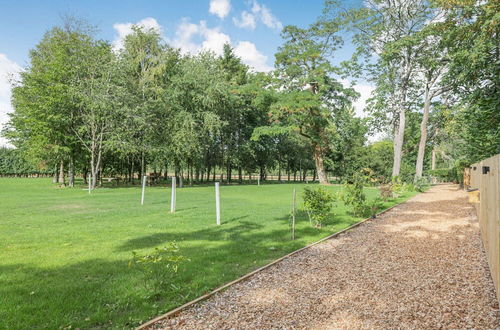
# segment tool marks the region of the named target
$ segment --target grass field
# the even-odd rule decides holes
[[[350,216],[341,202],[337,202],[334,218],[321,229],[312,228],[306,218],[298,218],[295,242],[290,240],[289,217],[293,187],[298,189],[298,197],[305,184],[285,184],[221,186],[222,226],[215,226],[214,187],[210,186],[177,189],[177,213],[169,214],[170,189],[163,187],[147,187],[144,206],[140,205],[141,192],[139,187],[99,189],[90,195],[80,188],[62,189],[52,185],[49,179],[3,179],[0,183],[0,328],[78,328],[131,327],[178,306],[279,257],[361,220]],[[183,255],[192,260],[182,265],[174,283],[178,288],[175,294],[152,300],[142,285],[141,273],[127,266],[133,252],[146,253],[171,241],[177,241]],[[409,197],[414,193],[409,193],[383,206],[388,207]],[[374,188],[366,188],[367,197],[374,198],[379,192]],[[340,186],[330,186],[330,190],[339,192]]]

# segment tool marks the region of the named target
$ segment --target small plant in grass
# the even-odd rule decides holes
[[[387,184],[385,185],[381,185],[379,188],[380,192],[380,196],[383,201],[387,201],[392,198],[393,198],[393,189],[392,184]]]
[[[430,182],[429,178],[425,177],[420,177],[422,178],[416,178],[414,181],[413,185],[415,190],[419,192],[422,192],[426,190],[430,187]]]
[[[379,197],[376,198],[366,203],[366,207],[365,210],[366,214],[365,215],[375,218],[378,211],[382,209],[382,199]]]
[[[181,263],[190,260],[179,254],[179,248],[175,242],[172,242],[166,246],[159,248],[155,248],[155,250],[149,254],[141,255],[134,251],[132,252],[133,256],[129,263],[129,266],[137,269],[143,273],[144,287],[152,292],[152,296],[156,297],[162,292],[175,288],[172,283],[172,279],[178,271],[178,268]]]
[[[335,196],[331,194],[322,187],[313,188],[307,187],[304,189],[303,196],[304,204],[303,208],[307,213],[312,224],[314,222],[315,227],[320,228],[330,215],[335,200]]]
[[[363,215],[365,212],[365,204],[366,196],[363,191],[363,181],[358,174],[353,177],[353,184],[345,184],[342,194],[342,199],[345,205],[351,207],[351,210],[354,215],[357,216]]]
[[[403,182],[402,181],[400,177],[397,176],[393,178],[391,184],[393,192],[394,197],[397,197],[401,196],[406,190],[407,192],[409,187]]]

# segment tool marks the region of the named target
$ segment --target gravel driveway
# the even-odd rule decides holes
[[[400,205],[376,219],[288,258],[208,299],[185,310],[175,317],[156,324],[158,328],[248,329],[293,328],[328,329],[351,328],[470,328],[491,329],[500,328],[500,314],[479,234],[478,222],[464,192],[453,185],[438,185]]]

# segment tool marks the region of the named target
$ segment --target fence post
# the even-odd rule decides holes
[[[215,185],[216,204],[216,221],[217,225],[219,225],[221,224],[220,219],[220,195],[219,182],[216,182]]]
[[[141,201],[141,205],[145,204],[144,203],[145,188],[146,180],[147,176],[143,176],[142,189]]]
[[[176,204],[176,178],[174,175],[172,178],[172,183],[171,200],[171,205],[170,212],[173,213],[175,212]]]

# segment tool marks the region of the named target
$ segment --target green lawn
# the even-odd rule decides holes
[[[80,188],[62,189],[52,185],[49,179],[3,179],[0,183],[0,328],[67,328],[132,327],[197,297],[281,256],[355,223],[362,219],[349,216],[345,207],[338,201],[333,220],[321,229],[312,228],[304,217],[298,219],[295,241],[291,241],[288,221],[293,188],[297,188],[299,198],[304,184],[278,184],[221,186],[222,226],[215,226],[214,186],[191,187],[177,190],[177,213],[169,214],[170,189],[163,187],[147,187],[144,206],[140,205],[141,192],[139,187],[99,189],[90,195]],[[134,251],[146,253],[173,240],[177,242],[183,254],[192,260],[182,266],[175,280],[178,292],[153,301],[142,286],[141,274],[127,265]],[[365,188],[369,198],[374,198],[379,192],[374,188]],[[414,194],[410,193],[384,206],[388,207]],[[332,186],[327,188],[339,192],[340,186]]]

